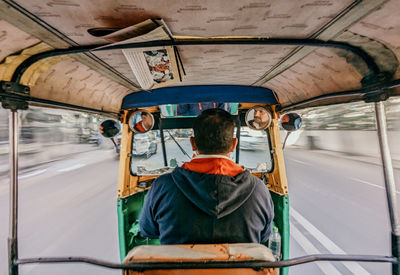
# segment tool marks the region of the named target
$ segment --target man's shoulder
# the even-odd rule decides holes
[[[253,175],[247,170],[241,173],[243,173],[243,176],[248,177],[253,183],[255,187],[255,191],[258,192],[263,191],[269,194],[268,189],[264,182],[264,181],[257,177]]]
[[[152,188],[154,186],[160,186],[166,183],[166,182],[170,182],[173,181],[172,177],[172,173],[174,172],[168,172],[170,173],[166,173],[162,175],[161,175],[154,180],[152,184]]]
[[[248,169],[244,169],[243,172],[239,173],[244,177],[246,177],[256,182],[262,182],[262,180],[261,180],[257,177],[252,174],[251,173]]]

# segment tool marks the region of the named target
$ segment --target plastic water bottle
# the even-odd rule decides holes
[[[271,249],[272,253],[276,259],[277,260],[279,261],[281,256],[281,237],[278,231],[278,228],[274,226],[273,229],[273,231],[269,239],[269,248]]]

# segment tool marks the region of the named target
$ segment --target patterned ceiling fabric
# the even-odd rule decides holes
[[[318,49],[296,64],[286,71],[277,76],[262,86],[274,90],[278,98],[280,103],[284,106],[298,102],[333,91],[343,91],[361,88],[360,83],[362,76],[354,67],[347,63],[345,58],[338,56],[334,51],[327,49]]]
[[[400,0],[388,1],[381,9],[380,9],[373,13],[372,13],[350,28],[349,27],[349,32],[350,31],[377,41],[381,43],[394,52],[398,60],[400,60],[400,18],[399,20],[400,12]],[[395,78],[400,78],[400,68],[397,67]]]
[[[127,27],[141,22],[150,18],[163,18],[174,35],[202,36],[204,37],[234,35],[282,37],[308,37],[325,25],[335,16],[355,1],[347,0],[312,1],[308,0],[288,1],[273,0],[269,2],[249,0],[230,0],[228,5],[224,0],[186,1],[161,1],[157,0],[135,1],[116,0],[112,1],[98,0],[55,0],[51,1],[35,0],[25,1],[14,1],[39,18],[60,31],[81,45],[106,42],[100,38],[95,38],[87,33],[87,29],[99,27]]]
[[[232,45],[226,46],[219,45],[215,46],[190,46],[180,47],[180,52],[182,57],[185,70],[187,75],[184,77],[184,81],[174,85],[189,85],[216,84],[248,85],[254,82],[261,77],[263,73],[274,65],[277,60],[281,60],[284,56],[294,49],[294,47],[284,46],[268,46],[268,47],[256,45]]]
[[[228,6],[224,0],[186,1],[162,1],[150,0],[145,1],[103,0],[46,0],[16,1],[6,0],[21,6],[27,12],[16,19],[15,10],[12,17],[8,18],[4,2],[0,4],[0,54],[0,60],[47,39],[52,35],[70,46],[108,43],[105,39],[89,35],[88,28],[124,28],[152,18],[163,18],[173,35],[196,37],[235,36],[283,38],[302,38],[323,37],[360,46],[374,58],[381,69],[394,78],[400,77],[399,61],[400,55],[400,21],[397,14],[400,0],[353,1],[347,0],[333,0],[321,1],[311,0],[287,1],[273,0],[266,2],[250,0],[231,0]],[[181,82],[172,85],[176,86],[195,85],[254,85],[272,89],[283,106],[288,105],[321,95],[361,88],[361,82],[368,74],[365,64],[353,55],[336,49],[284,46],[236,45],[178,46],[186,73]],[[91,53],[98,59],[93,66],[86,62],[76,63],[72,60],[63,61],[50,67],[38,80],[32,91],[32,95],[65,103],[119,112],[123,96],[137,91],[138,82],[121,50]],[[94,73],[85,84],[84,72]],[[36,38],[29,33],[30,25],[25,22],[31,22]],[[43,26],[40,31],[34,31],[34,24]],[[77,73],[65,73],[75,68]],[[25,25],[19,29],[15,26],[22,25],[23,20]],[[96,102],[90,95],[98,97]],[[112,99],[112,95],[116,95],[118,99]]]
[[[20,30],[14,26],[1,19],[0,20],[0,63],[3,62],[4,58],[10,55],[18,52],[25,48],[32,46],[40,42],[41,41],[32,36]]]
[[[85,103],[84,107],[92,108],[104,111],[115,112],[120,112],[123,97],[130,93],[130,90],[107,78],[100,75],[96,72],[73,59],[69,59],[52,66],[44,73],[40,77],[37,81],[35,86],[31,90],[31,95],[35,97],[65,103],[81,106],[83,101]],[[60,81],[61,78],[66,81]]]
[[[333,91],[337,92],[361,88],[361,83],[362,77],[366,76],[365,64],[358,64],[358,66],[351,66],[348,58],[337,53],[344,52],[339,50],[318,49],[293,66],[288,70],[264,84],[263,87],[274,90],[283,106],[302,101],[308,98],[330,93]],[[400,57],[400,21],[397,14],[393,14],[392,10],[399,9],[400,1],[397,0],[386,3],[381,9],[366,17],[350,29],[350,32],[346,32],[337,37],[336,41],[351,41],[351,44],[363,47],[366,51],[370,53],[383,70],[392,74],[394,78],[400,77],[400,70],[398,64]],[[371,47],[362,44],[373,44]],[[358,34],[360,38],[352,38]],[[373,45],[380,44],[381,48]]]
[[[169,1],[164,3],[156,0],[146,1],[132,1],[128,3],[122,0],[112,1],[87,0],[83,1],[67,0],[46,1],[34,0],[32,1],[15,1],[36,16],[61,32],[80,45],[103,43],[108,42],[101,38],[91,36],[86,29],[104,27],[117,27],[121,28],[133,25],[150,18],[163,18],[171,31],[175,35],[198,36],[205,37],[233,35],[238,36],[255,36],[281,38],[289,37],[294,38],[305,38],[311,36],[354,1],[345,0],[337,1],[273,1],[266,3],[251,1],[233,0],[227,6],[225,1],[217,1],[211,0],[199,2],[187,1]],[[187,46],[179,48],[187,75],[179,85],[212,84],[228,84],[251,85],[271,67],[277,63],[296,47],[275,47],[269,46],[257,47],[227,46]],[[135,83],[138,83],[121,51],[97,52],[95,55]]]
[[[129,65],[127,60],[123,54],[121,50],[110,50],[112,51],[97,52],[95,55],[99,57],[101,60],[105,62],[120,73],[129,79],[139,87],[139,84]]]

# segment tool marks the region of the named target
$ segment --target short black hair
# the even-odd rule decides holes
[[[235,125],[234,119],[231,114],[224,110],[220,109],[207,109],[200,114],[195,120],[193,126],[195,143],[197,148],[200,153],[205,154],[216,154],[227,153],[230,151],[233,141],[233,136]]]

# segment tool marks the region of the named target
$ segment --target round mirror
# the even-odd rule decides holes
[[[300,129],[302,124],[302,120],[299,114],[295,113],[288,113],[284,115],[283,115],[280,120],[281,125],[286,131],[291,132],[295,131]]]
[[[121,128],[120,123],[114,120],[106,120],[102,122],[99,128],[100,133],[105,137],[107,138],[111,138],[115,136],[120,132]]]
[[[131,114],[128,121],[128,124],[131,130],[136,133],[145,133],[149,131],[153,128],[154,124],[154,118],[152,114],[150,112],[142,110],[138,110]]]
[[[247,111],[245,119],[247,126],[252,129],[257,130],[264,130],[271,125],[272,117],[269,111],[265,107],[261,106],[255,106],[253,107]]]

